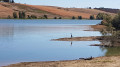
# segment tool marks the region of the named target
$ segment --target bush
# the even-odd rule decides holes
[[[102,13],[99,13],[96,17],[97,20],[103,20],[107,18],[107,17],[111,15],[103,13]]]
[[[18,17],[16,12],[13,12],[13,18],[17,19]]]
[[[120,30],[120,14],[119,12],[117,16],[116,14],[116,18],[115,16],[114,18],[111,23],[112,23],[112,25],[116,30]]]
[[[31,15],[31,19],[37,19],[37,16],[33,15]]]
[[[95,19],[94,15],[91,15],[90,18],[91,20]]]
[[[19,18],[22,18],[22,13],[23,12],[19,11]]]
[[[62,17],[59,17],[59,19],[62,19]]]
[[[26,16],[25,12],[21,11],[23,12],[19,11],[19,19],[25,19],[26,17]]]
[[[82,19],[82,16],[78,16],[78,19]]]
[[[43,16],[45,17],[43,18],[48,19],[48,16],[46,15]]]
[[[75,19],[75,16],[73,16],[72,19]]]
[[[57,17],[54,17],[54,19],[57,19]]]
[[[25,11],[24,13],[22,10],[22,19],[25,19],[26,17]]]

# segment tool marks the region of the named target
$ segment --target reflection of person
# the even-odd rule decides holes
[[[72,40],[71,42],[71,47],[72,45]]]
[[[71,39],[73,37],[71,32]]]

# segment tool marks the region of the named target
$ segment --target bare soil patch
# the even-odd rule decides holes
[[[119,67],[120,65],[120,56],[111,56],[109,57],[101,57],[95,58],[91,60],[76,60],[62,61],[55,61],[41,62],[24,62],[16,64],[14,64],[7,66],[3,66],[6,67]]]

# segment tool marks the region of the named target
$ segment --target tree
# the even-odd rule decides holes
[[[96,17],[97,20],[103,20],[107,18],[107,17],[111,15],[103,13],[102,13],[99,13]]]
[[[59,17],[59,19],[62,19],[62,17]]]
[[[90,18],[91,20],[95,19],[94,15],[91,15]]]
[[[26,17],[25,11],[24,13],[22,10],[22,19],[25,19]]]
[[[14,0],[12,0],[11,3],[14,3]]]
[[[78,19],[82,19],[82,16],[78,16]]]
[[[57,17],[54,17],[54,19],[57,19]]]
[[[13,12],[13,18],[17,19],[18,17],[16,12]]]
[[[37,19],[37,16],[33,15],[31,15],[31,19]]]
[[[92,9],[90,6],[89,9]]]
[[[112,21],[112,25],[116,30],[120,30],[120,13],[117,14],[119,15],[116,15]]]
[[[72,18],[73,19],[75,19],[74,15]]]
[[[48,16],[46,15],[43,16],[45,17],[43,18],[48,19]]]
[[[19,19],[22,19],[22,13],[23,12],[19,11]]]
[[[19,19],[25,19],[26,17],[26,16],[25,12],[21,11],[23,12],[19,11]]]
[[[10,2],[10,0],[2,0],[5,2]]]

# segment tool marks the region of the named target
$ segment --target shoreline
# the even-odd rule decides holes
[[[120,63],[120,56],[105,56],[103,57],[98,57],[94,58],[91,60],[72,60],[58,61],[53,61],[39,62],[23,62],[15,64],[13,64],[6,66],[2,66],[5,67],[102,67],[100,66],[105,67],[119,67],[120,65],[119,61]]]
[[[66,38],[53,39],[50,41],[100,41],[102,37],[103,36],[92,36],[90,37],[78,37]]]

